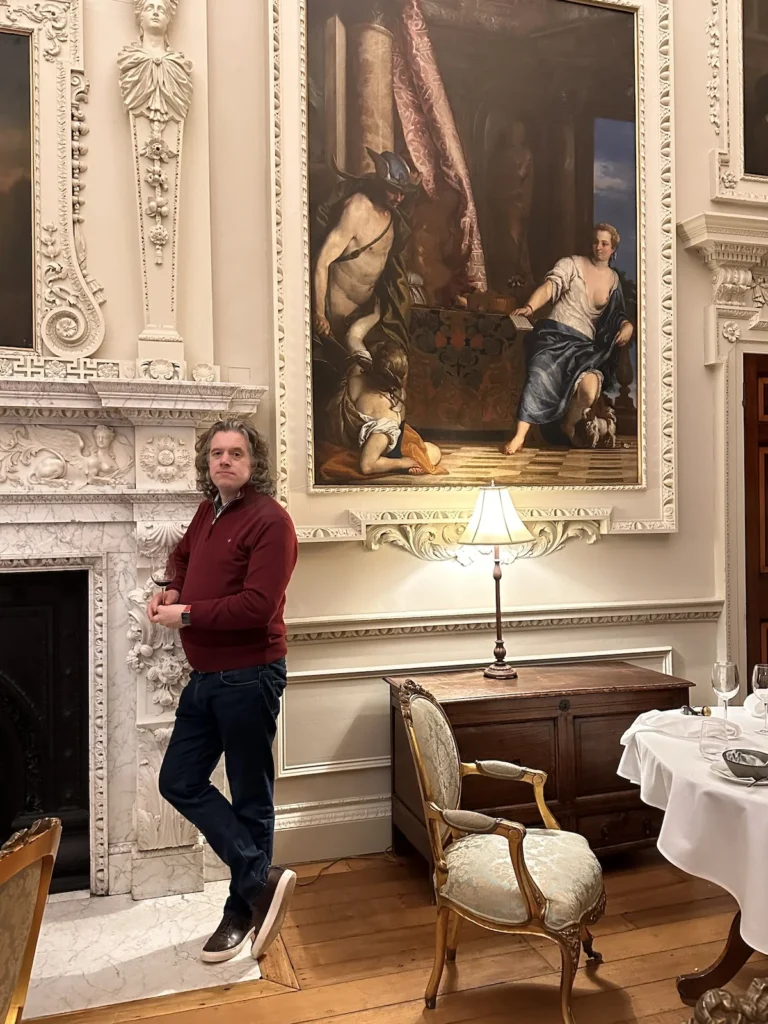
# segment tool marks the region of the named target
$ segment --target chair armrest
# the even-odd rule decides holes
[[[525,861],[523,843],[526,833],[525,827],[521,824],[475,812],[458,810],[444,810],[433,804],[427,804],[427,818],[445,823],[454,833],[500,835],[507,839],[510,857],[517,883],[526,905],[530,920],[542,921],[546,908],[546,901],[541,891],[531,876]],[[436,885],[438,892],[447,877],[448,866],[444,861],[440,866],[436,865]]]
[[[447,810],[442,812],[442,819],[451,829],[468,834],[493,834],[502,820],[481,813],[463,810]]]
[[[523,782],[533,785],[535,800],[545,826],[550,829],[556,830],[560,829],[559,823],[546,805],[543,790],[548,777],[546,772],[517,765],[507,762],[495,760],[476,761],[472,764],[461,763],[461,776],[479,775],[483,777]]]

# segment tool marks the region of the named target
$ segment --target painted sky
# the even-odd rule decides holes
[[[595,121],[594,160],[594,222],[608,222],[616,227],[621,237],[616,263],[617,268],[626,272],[629,278],[637,281],[637,214],[635,126],[634,122],[599,119]]]

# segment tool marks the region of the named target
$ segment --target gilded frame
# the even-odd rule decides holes
[[[306,87],[306,0],[271,0],[270,4],[274,300],[275,417],[278,494],[296,521],[301,541],[361,540],[358,522],[403,522],[416,515],[422,521],[459,521],[464,517],[449,510],[459,501],[470,508],[472,488],[459,486],[347,488],[314,486],[310,350],[310,315]],[[638,366],[641,402],[640,484],[594,488],[516,487],[516,501],[535,506],[528,519],[600,519],[602,533],[665,533],[677,530],[675,425],[674,318],[675,250],[673,207],[671,21],[669,0],[591,0],[595,5],[635,12],[636,28],[639,247],[644,357]],[[615,495],[615,505],[605,508],[607,492]]]
[[[84,74],[82,52],[82,0],[50,0],[26,4],[23,0],[0,0],[0,31],[24,34],[31,38],[31,72],[34,289],[34,344],[32,348],[0,348],[0,376],[13,376],[29,357],[53,355],[68,359],[93,355],[102,343],[105,332],[101,288],[88,272],[83,227],[82,192],[86,167],[81,159],[88,151],[82,138],[89,132],[83,109],[90,88]]]

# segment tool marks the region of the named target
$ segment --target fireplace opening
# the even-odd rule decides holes
[[[0,572],[0,842],[44,815],[62,819],[62,838],[51,887],[52,893],[90,889],[89,724],[89,585],[87,570]]]

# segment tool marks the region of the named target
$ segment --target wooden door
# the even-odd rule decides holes
[[[746,354],[744,358],[745,474],[745,532],[748,680],[756,663],[768,663],[768,356]]]

